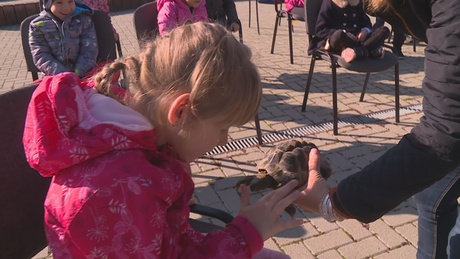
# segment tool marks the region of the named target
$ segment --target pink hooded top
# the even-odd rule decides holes
[[[304,0],[284,0],[285,5],[285,9],[288,13],[290,11],[295,7],[304,7]]]
[[[245,217],[238,216],[221,231],[213,231],[206,235],[193,230],[188,223],[189,213],[188,203],[194,191],[194,186],[188,164],[180,160],[168,145],[160,149],[156,146],[156,131],[145,117],[113,99],[97,93],[89,83],[83,83],[74,73],[63,73],[53,77],[45,77],[33,94],[27,115],[23,141],[28,162],[44,177],[53,177],[45,202],[45,227],[48,243],[55,258],[249,258],[262,248],[263,241],[258,231]]]
[[[201,0],[200,5],[196,8],[192,9],[181,0],[158,0],[157,5],[158,14],[157,18],[159,31],[160,35],[164,35],[171,30],[179,26],[184,25],[187,21],[194,22],[202,21],[205,22],[209,22],[209,20],[205,4],[206,4],[205,0]]]

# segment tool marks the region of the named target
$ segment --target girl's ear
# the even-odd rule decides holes
[[[190,93],[186,93],[179,96],[174,100],[173,101],[169,109],[168,116],[168,122],[173,126],[177,125],[178,121],[181,119],[185,112],[186,106],[189,101],[190,95]]]

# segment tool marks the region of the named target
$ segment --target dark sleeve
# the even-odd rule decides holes
[[[375,220],[408,198],[424,189],[443,177],[460,165],[460,46],[459,42],[460,34],[458,27],[460,23],[460,5],[458,1],[434,1],[430,3],[425,1],[426,5],[431,6],[432,16],[429,29],[425,32],[429,43],[425,50],[425,77],[422,83],[423,97],[423,110],[424,114],[418,125],[393,148],[360,172],[341,181],[331,195],[335,208],[346,217],[355,218],[364,222],[369,222]],[[411,13],[411,5],[407,5],[403,13]],[[407,20],[413,20],[414,16],[402,15]],[[415,22],[420,25],[426,22]]]
[[[238,17],[236,8],[235,4],[233,0],[223,0],[223,7],[227,16],[227,19],[229,23],[236,22],[238,22],[239,18]]]
[[[324,0],[320,9],[317,20],[316,27],[316,31],[315,33],[318,38],[322,40],[329,38],[336,29],[333,24],[333,16],[332,1],[330,0]]]
[[[342,180],[338,185],[331,193],[331,199],[335,209],[346,218],[355,218],[362,222],[371,222],[377,219],[413,195],[428,187],[460,165],[460,162],[453,162],[441,158],[428,147],[421,144],[410,134],[403,137],[399,143],[361,171]]]

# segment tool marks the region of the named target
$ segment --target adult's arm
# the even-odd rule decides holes
[[[342,180],[337,187],[331,190],[330,197],[335,210],[345,218],[354,218],[364,222],[371,222],[377,219],[416,193],[421,191],[443,177],[457,167],[460,163],[446,160],[441,158],[428,147],[421,144],[415,139],[413,134],[405,136],[397,145],[388,151],[378,159],[366,167],[361,171]]]
[[[460,34],[460,3],[456,1],[436,1],[431,6],[431,21],[426,33],[428,44],[425,51],[425,77],[422,83],[422,88],[424,97],[423,104],[424,115],[418,125],[392,149],[358,173],[343,180],[332,193],[331,197],[336,209],[348,217],[353,217],[365,222],[374,220],[398,205],[406,199],[432,184],[460,165],[460,46],[459,42]],[[407,20],[415,19],[411,16],[401,16]]]

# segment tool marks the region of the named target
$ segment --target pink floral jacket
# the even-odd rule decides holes
[[[288,12],[294,8],[295,7],[304,7],[304,0],[284,0],[285,6],[285,10]]]
[[[185,4],[182,0],[158,0],[157,4],[158,14],[157,18],[159,31],[160,35],[164,35],[171,30],[179,26],[184,25],[187,21],[194,22],[202,21],[207,23],[209,20],[205,4],[206,4],[206,0],[202,0],[199,6],[191,11],[189,6]]]
[[[45,202],[45,226],[47,238],[55,258],[249,258],[263,247],[263,241],[257,230],[246,218],[239,216],[222,231],[215,231],[206,235],[193,230],[188,223],[189,211],[188,203],[192,196],[194,188],[188,165],[180,160],[169,146],[158,149],[155,144],[156,133],[153,127],[143,116],[113,99],[97,93],[91,86],[92,82],[84,83],[73,73],[63,73],[53,77],[45,77],[34,93],[29,106],[23,139],[27,160],[43,177],[53,177]]]

